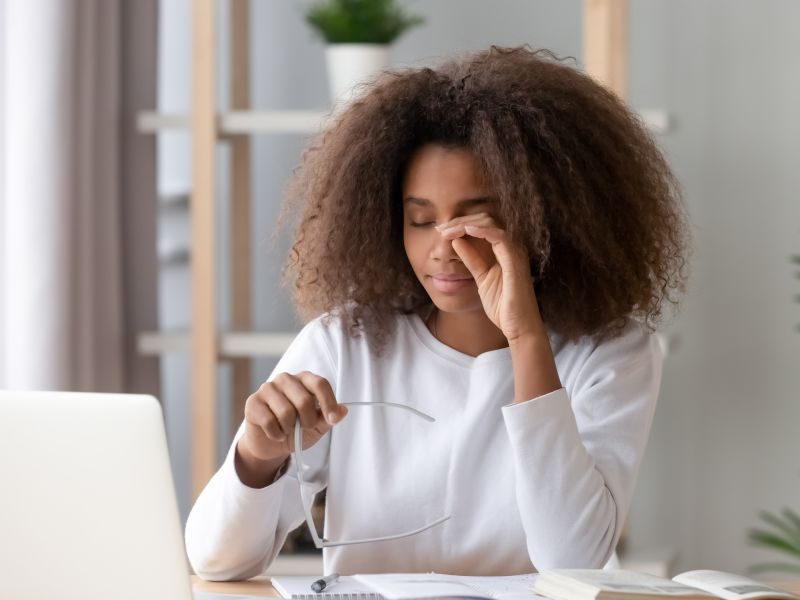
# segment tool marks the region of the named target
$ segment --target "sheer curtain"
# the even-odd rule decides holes
[[[0,152],[2,156],[0,220],[0,388],[158,392],[157,360],[138,357],[135,351],[135,332],[156,327],[155,141],[134,132],[136,110],[155,107],[155,76],[157,0],[4,0],[1,10],[2,66],[0,70]]]

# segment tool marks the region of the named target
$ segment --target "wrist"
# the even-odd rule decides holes
[[[246,444],[239,440],[236,446],[234,460],[236,472],[241,482],[247,486],[253,488],[262,488],[267,486],[272,483],[275,477],[284,464],[288,460],[289,455],[282,456],[269,459],[263,459],[256,456],[249,451]]]
[[[511,354],[515,385],[514,404],[537,398],[562,387],[551,346],[545,331],[541,333],[520,336],[509,342]]]
[[[531,329],[508,339],[509,347],[513,352],[516,349],[528,349],[543,346],[549,347],[549,338],[545,330],[542,328],[540,329]]]

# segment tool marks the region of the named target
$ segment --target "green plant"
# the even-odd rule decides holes
[[[395,0],[326,0],[312,5],[306,13],[306,20],[321,36],[328,43],[364,43],[389,44],[409,29],[424,22],[420,16],[407,15],[395,4]]]
[[[754,573],[769,571],[779,571],[800,573],[800,517],[788,507],[784,507],[780,516],[766,511],[759,511],[759,517],[772,528],[762,529],[753,528],[748,531],[748,538],[752,545],[781,552],[789,555],[793,560],[789,562],[779,562],[761,563],[751,567],[749,572]]]

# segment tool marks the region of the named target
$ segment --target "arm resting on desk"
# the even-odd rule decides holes
[[[538,570],[553,568],[602,568],[612,556],[629,509],[639,468],[649,434],[660,385],[663,356],[657,339],[632,324],[621,337],[599,344],[585,360],[576,377],[571,399],[565,387],[528,401],[503,407],[503,415],[514,452],[517,502],[525,531],[530,559]]]
[[[187,552],[191,566],[202,579],[213,581],[241,580],[262,574],[275,558],[285,542],[288,533],[305,521],[297,479],[293,474],[294,464],[291,460],[284,472],[269,486],[258,489],[249,487],[240,481],[235,469],[234,458],[236,440],[244,429],[240,428],[223,465],[208,483],[194,505],[187,521],[185,536]],[[329,436],[325,435],[314,447],[303,453],[309,465],[315,467],[306,475],[315,485],[315,493],[324,487]]]

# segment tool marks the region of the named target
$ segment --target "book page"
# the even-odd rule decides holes
[[[702,589],[728,600],[746,600],[770,598],[792,600],[797,600],[798,596],[786,592],[780,591],[754,579],[721,571],[707,570],[696,570],[679,574],[673,578],[674,581]]]
[[[629,570],[611,569],[551,569],[541,573],[536,587],[543,593],[553,595],[559,590],[571,590],[595,595],[601,592],[623,594],[704,597],[714,597],[709,593],[673,580]]]

